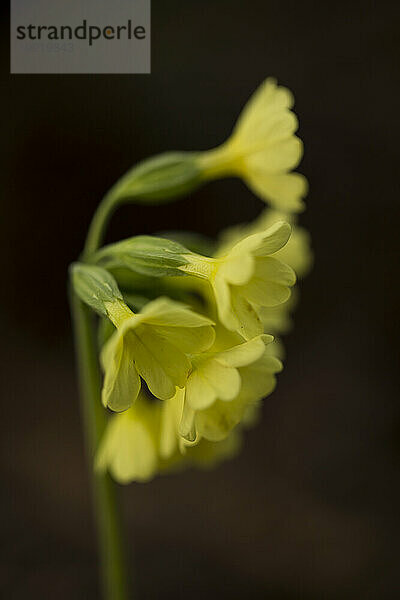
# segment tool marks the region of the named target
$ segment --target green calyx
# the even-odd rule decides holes
[[[79,263],[73,263],[70,268],[71,278],[74,290],[81,300],[99,314],[108,317],[107,305],[122,300],[122,295],[113,276],[104,269],[96,266]]]
[[[180,244],[171,240],[167,239],[150,236],[137,236],[104,247],[94,254],[91,258],[91,262],[104,268],[113,270],[125,268],[145,276],[158,277],[183,275],[184,273],[178,268],[187,263],[185,256],[189,255],[190,251]]]
[[[199,186],[203,179],[202,171],[199,167],[197,159],[198,153],[180,152],[169,152],[144,160],[126,173],[115,185],[111,191],[114,201],[119,202],[127,201],[131,198],[138,203],[154,203],[158,204],[188,194]]]

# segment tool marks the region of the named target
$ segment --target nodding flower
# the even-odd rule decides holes
[[[188,354],[207,350],[212,344],[215,336],[211,320],[196,313],[184,305],[165,297],[161,297],[146,305],[140,313],[134,314],[124,302],[119,300],[106,304],[108,316],[117,328],[102,350],[101,361],[105,375],[102,393],[103,404],[116,412],[127,410],[135,401],[138,396],[143,378],[151,392],[159,399],[165,400],[173,396],[177,387],[184,387],[191,365]]]
[[[191,254],[186,256],[187,263],[178,268],[187,273],[207,279],[211,285],[216,302],[219,319],[228,330],[239,332],[247,340],[263,333],[263,326],[258,313],[261,307],[272,307],[284,302],[290,297],[290,287],[295,284],[296,277],[292,268],[271,256],[285,245],[289,238],[291,230],[290,225],[284,222],[278,222],[266,230],[246,237],[233,246],[225,255],[212,258]]]
[[[201,154],[198,160],[206,178],[212,179],[228,176],[236,176],[242,178],[251,190],[263,200],[279,210],[290,212],[300,212],[305,207],[302,199],[307,193],[307,181],[303,175],[291,172],[300,162],[303,152],[302,141],[294,134],[298,127],[298,121],[291,109],[294,103],[293,95],[288,89],[277,85],[276,80],[268,77],[259,87],[248,101],[239,117],[232,133],[228,140],[217,148]]]

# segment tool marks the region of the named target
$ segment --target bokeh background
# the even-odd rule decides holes
[[[212,472],[189,472],[123,488],[123,508],[142,599],[186,598],[315,599],[390,599],[399,597],[399,425],[397,343],[398,302],[395,270],[398,260],[399,18],[397,2],[217,1],[152,0],[152,74],[147,76],[9,76],[9,14],[1,13],[1,112],[2,120],[0,256],[1,395],[0,446],[1,489],[0,496],[1,545],[0,596],[11,600],[31,598],[88,599],[99,598],[90,496],[82,443],[66,287],[67,265],[78,257],[91,215],[103,193],[133,162],[164,150],[205,149],[219,144],[227,135],[246,98],[268,74],[293,90],[306,152],[300,170],[309,177],[311,189],[301,223],[311,231],[316,258],[314,272],[303,282],[295,329],[286,339],[288,357],[276,392],[265,401],[262,423],[247,435],[242,455]],[[213,183],[172,206],[122,209],[113,219],[108,239],[165,229],[185,228],[214,235],[224,226],[255,217],[262,205],[237,179]]]

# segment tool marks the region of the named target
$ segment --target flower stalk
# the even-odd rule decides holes
[[[108,473],[95,471],[93,467],[95,456],[107,426],[107,417],[101,402],[101,379],[94,326],[94,315],[78,296],[75,291],[70,289],[70,305],[74,331],[75,349],[78,372],[83,430],[89,471],[90,473],[99,558],[99,572],[103,600],[125,600],[132,599],[132,569],[128,578],[126,551],[123,537],[121,513],[118,502],[116,485]],[[116,205],[115,197],[111,190],[103,199],[94,215],[88,233],[83,253],[83,259],[98,249],[104,234],[105,228]]]
[[[71,291],[71,309],[74,328],[76,352],[80,386],[81,408],[86,449],[91,477],[99,553],[100,573],[104,600],[127,600],[133,596],[128,594],[128,583],[125,553],[123,541],[121,518],[116,496],[116,486],[108,474],[94,472],[93,467],[94,457],[107,424],[107,418],[102,406],[100,397],[101,383],[93,326],[93,316],[76,294]]]

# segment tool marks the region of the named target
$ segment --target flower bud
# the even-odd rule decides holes
[[[73,263],[70,268],[72,283],[74,290],[82,301],[103,316],[108,316],[107,306],[116,302],[122,300],[122,295],[113,276],[102,268],[96,266],[79,263]]]

